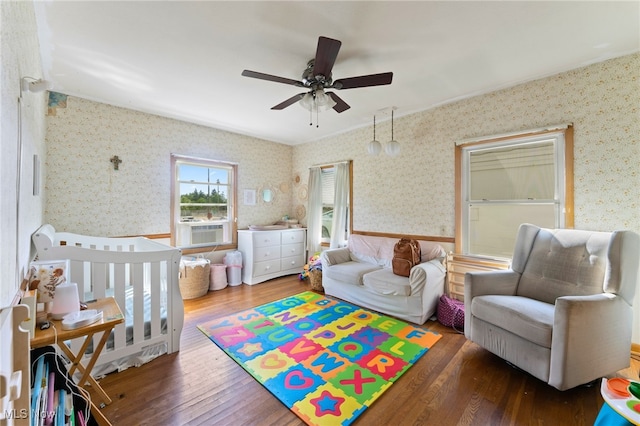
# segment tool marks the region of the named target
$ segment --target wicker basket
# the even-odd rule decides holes
[[[310,270],[309,273],[310,285],[311,289],[315,291],[324,292],[324,289],[322,285],[322,271],[320,270]]]
[[[197,298],[206,295],[209,289],[210,271],[210,262],[208,259],[201,258],[193,260],[187,260],[183,259],[180,263],[180,271],[179,286],[181,295],[184,300]]]

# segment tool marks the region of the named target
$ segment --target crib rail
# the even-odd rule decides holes
[[[69,280],[77,283],[81,301],[113,296],[125,315],[125,322],[114,329],[112,340],[102,352],[96,365],[110,363],[142,352],[149,347],[166,344],[168,353],[179,351],[180,337],[184,319],[183,306],[178,284],[181,250],[141,237],[123,238],[94,237],[68,233],[56,233],[50,225],[44,225],[33,237],[40,260],[70,259]],[[78,341],[71,345],[80,345]]]

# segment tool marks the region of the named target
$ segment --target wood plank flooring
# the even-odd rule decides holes
[[[308,290],[308,285],[293,275],[252,286],[242,285],[211,292],[205,297],[185,301],[185,321],[181,339],[181,349],[178,353],[162,356],[140,367],[108,375],[99,382],[113,399],[113,403],[103,408],[103,413],[115,425],[305,425],[302,421],[289,410],[196,328],[197,324]],[[353,423],[357,425],[592,425],[603,402],[599,390],[599,381],[592,387],[582,386],[562,393],[510,365],[489,352],[466,340],[464,336],[435,322],[428,321],[424,326],[442,334],[443,338]],[[626,371],[637,379],[637,366]]]

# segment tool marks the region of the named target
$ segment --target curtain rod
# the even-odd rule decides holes
[[[470,143],[506,138],[517,136],[522,136],[532,134],[547,132],[566,129],[569,127],[573,126],[573,123],[566,123],[551,126],[547,126],[538,128],[506,133],[494,135],[471,138],[455,142],[456,146],[458,146]]]
[[[344,161],[331,162],[333,163],[318,164],[310,166],[309,168],[318,167],[322,167],[331,166],[339,164],[347,164],[352,162],[352,160],[342,160]]]

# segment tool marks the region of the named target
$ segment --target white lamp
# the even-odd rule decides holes
[[[396,156],[399,154],[400,150],[400,144],[394,139],[393,134],[393,116],[394,112],[392,108],[391,115],[391,141],[386,144],[385,147],[385,152],[390,156]]]
[[[63,283],[55,287],[55,292],[50,312],[49,312],[52,319],[59,320],[69,313],[78,312],[80,309],[80,304],[77,283]]]
[[[374,114],[373,135],[373,140],[368,143],[367,148],[369,154],[374,156],[379,154],[382,150],[382,146],[380,142],[376,140],[375,132],[376,128],[376,125],[375,116]]]
[[[322,88],[317,90],[313,90],[305,94],[299,103],[304,108],[310,111],[314,110],[319,111],[325,111],[334,107],[336,104],[332,97],[326,94]]]

